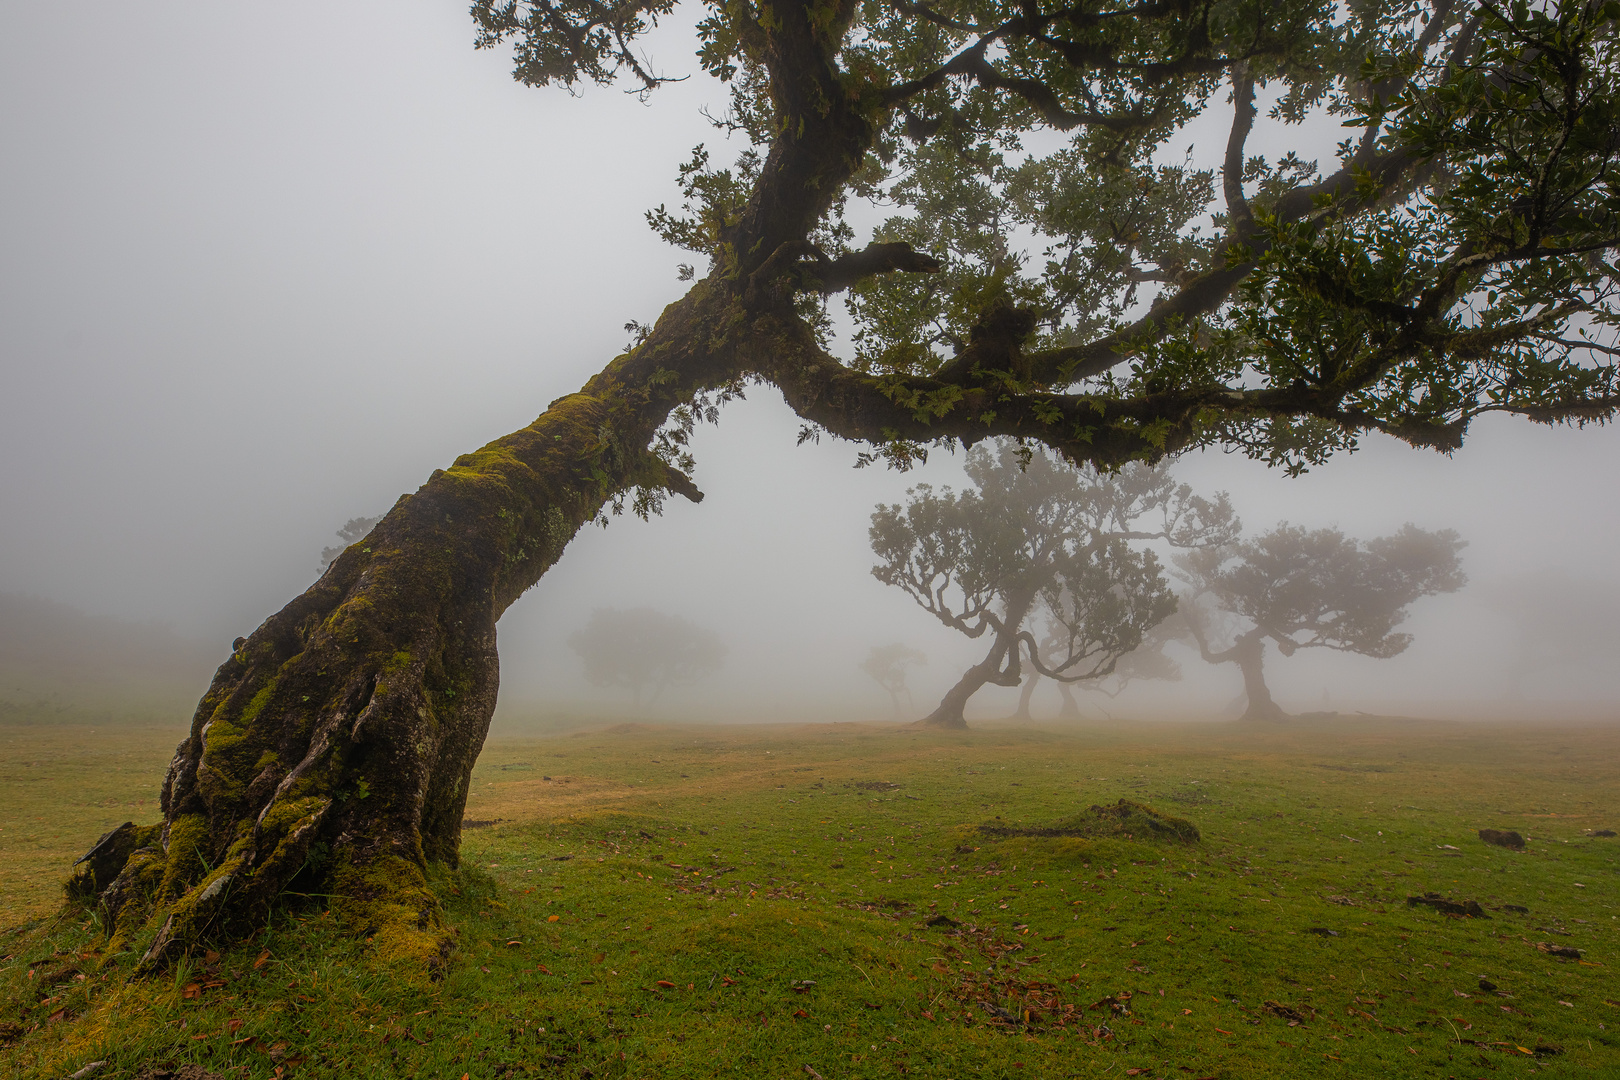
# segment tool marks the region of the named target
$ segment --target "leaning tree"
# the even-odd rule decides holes
[[[115,950],[139,948],[141,971],[262,926],[288,885],[327,897],[337,921],[384,953],[434,965],[454,940],[427,880],[431,866],[456,863],[468,781],[496,703],[496,620],[555,563],[583,523],[625,506],[650,514],[668,492],[698,500],[685,447],[693,425],[745,381],[774,384],[814,434],[857,440],[899,467],[937,446],[1006,434],[1046,444],[1071,460],[1113,465],[1212,444],[1299,469],[1380,430],[1419,446],[1453,450],[1476,415],[1504,411],[1546,422],[1606,419],[1620,406],[1612,354],[1616,271],[1606,258],[1620,241],[1611,171],[1618,153],[1613,7],[1597,0],[1495,6],[1479,0],[1336,4],[1318,0],[1019,0],[731,0],[696,20],[698,63],[730,88],[732,107],[716,120],[747,147],[724,169],[700,149],[680,171],[687,206],[652,213],[662,235],[699,253],[707,265],[630,349],[527,426],[437,470],[303,593],[253,631],[221,664],[162,783],[162,823],[110,834],[79,867],[74,893],[99,899]],[[520,82],[562,88],[621,79],[652,93],[667,77],[642,61],[637,42],[676,0],[474,0],[480,45],[510,47]],[[1267,123],[1341,125],[1348,138],[1324,165],[1253,145],[1263,107]],[[1227,124],[1216,169],[1169,163],[1194,119]],[[850,350],[832,348],[827,303],[844,293],[854,328]],[[868,237],[851,202],[896,208]]]
[[[656,701],[666,689],[695,681],[719,669],[727,652],[718,634],[678,616],[643,607],[631,609],[597,609],[585,626],[571,634],[567,643],[583,662],[586,680],[595,686],[629,689],[636,708]]]
[[[1182,605],[1183,625],[1208,663],[1235,663],[1242,672],[1247,703],[1244,719],[1277,721],[1288,716],[1273,700],[1263,675],[1265,645],[1269,638],[1286,657],[1301,649],[1325,648],[1379,658],[1393,657],[1406,649],[1412,636],[1397,631],[1411,603],[1424,596],[1456,591],[1466,582],[1458,554],[1465,545],[1451,529],[1428,533],[1409,524],[1393,535],[1362,542],[1331,528],[1313,531],[1285,524],[1270,532],[1223,549],[1191,552],[1176,559],[1191,594]],[[1230,644],[1214,648],[1215,635],[1223,630]]]
[[[1225,496],[1209,501],[1176,484],[1166,469],[1135,461],[1114,472],[1068,465],[1046,451],[1002,440],[972,448],[965,469],[974,486],[961,492],[918,484],[905,505],[878,505],[869,532],[879,581],[899,588],[943,624],[971,638],[989,637],[986,657],[968,669],[921,725],[964,728],[964,707],[986,685],[1016,686],[1022,679],[1025,658],[1037,674],[1067,683],[1111,674],[1118,659],[1139,646],[1145,632],[1175,611],[1175,602],[1152,550],[1133,548],[1131,541],[1162,540],[1182,549],[1223,544],[1235,538],[1237,525]],[[1038,640],[1024,625],[1037,609],[1047,617],[1047,640]]]

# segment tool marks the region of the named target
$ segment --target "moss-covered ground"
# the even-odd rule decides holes
[[[547,738],[492,738],[476,771],[461,871],[437,879],[461,947],[440,983],[391,970],[361,943],[338,940],[318,908],[290,903],[272,931],[150,983],[123,982],[130,958],[102,967],[88,921],[47,919],[65,863],[138,796],[150,799],[174,733],[151,733],[151,773],[99,773],[86,748],[51,727],[0,730],[0,868],[8,930],[0,939],[0,1075],[61,1077],[102,1059],[96,1078],[135,1077],[145,1066],[194,1062],[227,1077],[689,1077],[1393,1077],[1620,1076],[1620,861],[1620,797],[1620,728],[1468,725],[1359,719],[1279,726],[1130,724],[1049,729],[996,727],[950,735],[855,723],[797,727],[622,727]],[[1197,823],[1201,843],[1007,834],[1085,818],[1086,808],[1124,798]],[[1427,893],[1480,904],[1488,918],[1455,917],[1406,900]],[[1515,829],[1531,837],[1523,853],[1482,844],[1479,827]]]

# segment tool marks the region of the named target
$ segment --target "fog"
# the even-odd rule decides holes
[[[225,659],[232,637],[246,633],[316,578],[321,550],[350,517],[379,514],[455,456],[528,423],[553,399],[574,390],[626,344],[626,320],[649,321],[683,290],[675,267],[692,256],[663,246],[642,221],[645,209],[678,201],[674,170],[695,143],[722,141],[698,112],[724,100],[697,69],[678,24],[652,39],[653,62],[690,78],[641,101],[612,89],[542,92],[516,86],[500,56],[475,51],[463,5],[395,0],[344,4],[5,5],[0,17],[0,331],[0,589],[165,628]],[[771,387],[758,386],[695,439],[700,506],[675,500],[650,524],[627,517],[582,532],[559,563],[500,623],[504,717],[629,710],[628,695],[591,688],[565,639],[599,607],[654,607],[719,631],[729,650],[721,672],[662,698],[656,715],[757,719],[859,719],[889,715],[888,695],[856,668],[871,646],[901,641],[929,655],[911,688],[923,712],[982,651],[871,578],[866,530],[872,507],[917,483],[960,484],[962,457],[939,451],[912,474],[853,468],[857,448],[831,439],[796,447],[797,422]],[[1461,532],[1469,587],[1414,606],[1409,651],[1384,662],[1330,653],[1272,660],[1267,674],[1283,707],[1469,716],[1543,712],[1620,701],[1620,677],[1586,654],[1521,670],[1526,641],[1560,621],[1523,595],[1615,597],[1620,437],[1612,428],[1550,429],[1498,417],[1477,423],[1464,450],[1450,458],[1378,437],[1298,480],[1221,452],[1187,456],[1176,474],[1202,491],[1228,490],[1250,533],[1286,521],[1371,537],[1411,523]],[[1112,714],[1218,717],[1241,688],[1236,672],[1180,655],[1186,679],[1104,704]],[[1616,638],[1616,606],[1592,604],[1576,642]],[[980,716],[1006,715],[1016,692],[987,690],[975,703]],[[1037,712],[1057,710],[1050,686],[1036,698]]]

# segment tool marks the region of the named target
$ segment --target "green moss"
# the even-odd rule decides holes
[[[251,723],[269,702],[275,688],[276,681],[272,679],[256,692],[240,715],[240,723],[244,725]]]
[[[126,866],[119,884],[115,907],[108,909],[109,920],[106,956],[111,957],[127,950],[133,938],[144,926],[150,913],[154,899],[166,869],[166,860],[160,851],[153,849],[144,849],[133,854]]]
[[[382,854],[361,865],[345,856],[333,873],[332,886],[336,895],[331,910],[347,933],[366,938],[374,961],[406,978],[439,977],[454,947],[453,931],[447,926],[438,898],[428,886],[427,876],[417,863],[391,854]]]
[[[273,803],[259,823],[259,834],[261,838],[279,844],[304,823],[313,819],[324,813],[331,803],[331,798],[312,795],[299,798],[282,798]]]
[[[197,776],[199,789],[208,803],[216,806],[239,797],[258,770],[254,763],[262,755],[254,755],[259,741],[251,730],[217,716],[205,728],[203,734],[203,752]]]
[[[220,865],[206,872],[195,885],[173,902],[157,936],[137,967],[136,974],[150,974],[162,970],[177,957],[200,950],[239,882],[240,873],[247,860],[248,844],[239,842]]]
[[[205,818],[200,813],[177,817],[170,821],[167,828],[163,874],[157,893],[158,902],[166,902],[179,896],[209,871],[209,861],[207,855],[210,839]]]

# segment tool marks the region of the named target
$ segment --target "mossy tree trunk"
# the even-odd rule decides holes
[[[368,535],[337,558],[316,584],[239,643],[203,698],[162,784],[163,827],[155,833],[109,836],[70,884],[72,893],[100,896],[117,950],[155,915],[162,921],[140,964],[152,970],[211,936],[224,938],[262,925],[278,898],[289,891],[332,896],[337,914],[384,953],[432,963],[447,954],[451,942],[426,879],[430,865],[455,865],[469,778],[494,710],[499,680],[495,625],[502,612],[553,565],[577,530],[616,496],[634,487],[700,496],[687,478],[647,448],[690,385],[732,377],[720,354],[681,353],[669,340],[715,340],[692,325],[713,319],[699,296],[670,309],[665,334],[614,363],[579,393],[559,400],[529,427],[459,459],[397,504]],[[661,384],[659,372],[676,365],[686,378]]]
[[[793,305],[810,234],[871,144],[873,110],[860,111],[842,90],[831,57],[843,26],[828,26],[825,13],[787,4],[770,42],[789,78],[778,78],[777,105],[784,115],[802,118],[774,146],[749,201],[730,224],[710,275],[664,312],[645,341],[523,429],[463,457],[396,504],[368,536],[338,557],[318,582],[244,639],[218,670],[163,780],[161,826],[115,830],[82,861],[68,887],[71,896],[103,907],[114,953],[143,942],[139,970],[154,972],[179,955],[259,928],[288,891],[327,896],[344,926],[372,940],[379,955],[433,968],[448,955],[454,939],[427,884],[434,865],[455,866],[469,779],[495,706],[498,684],[496,624],[502,612],[551,567],[580,527],[633,490],[701,496],[684,474],[651,450],[674,410],[702,392],[821,353]],[[857,434],[902,412],[870,388],[826,402],[811,373],[794,388],[800,400],[818,400]],[[858,264],[867,273],[902,268],[910,254],[890,247]],[[824,278],[843,271],[820,260],[812,264]]]

